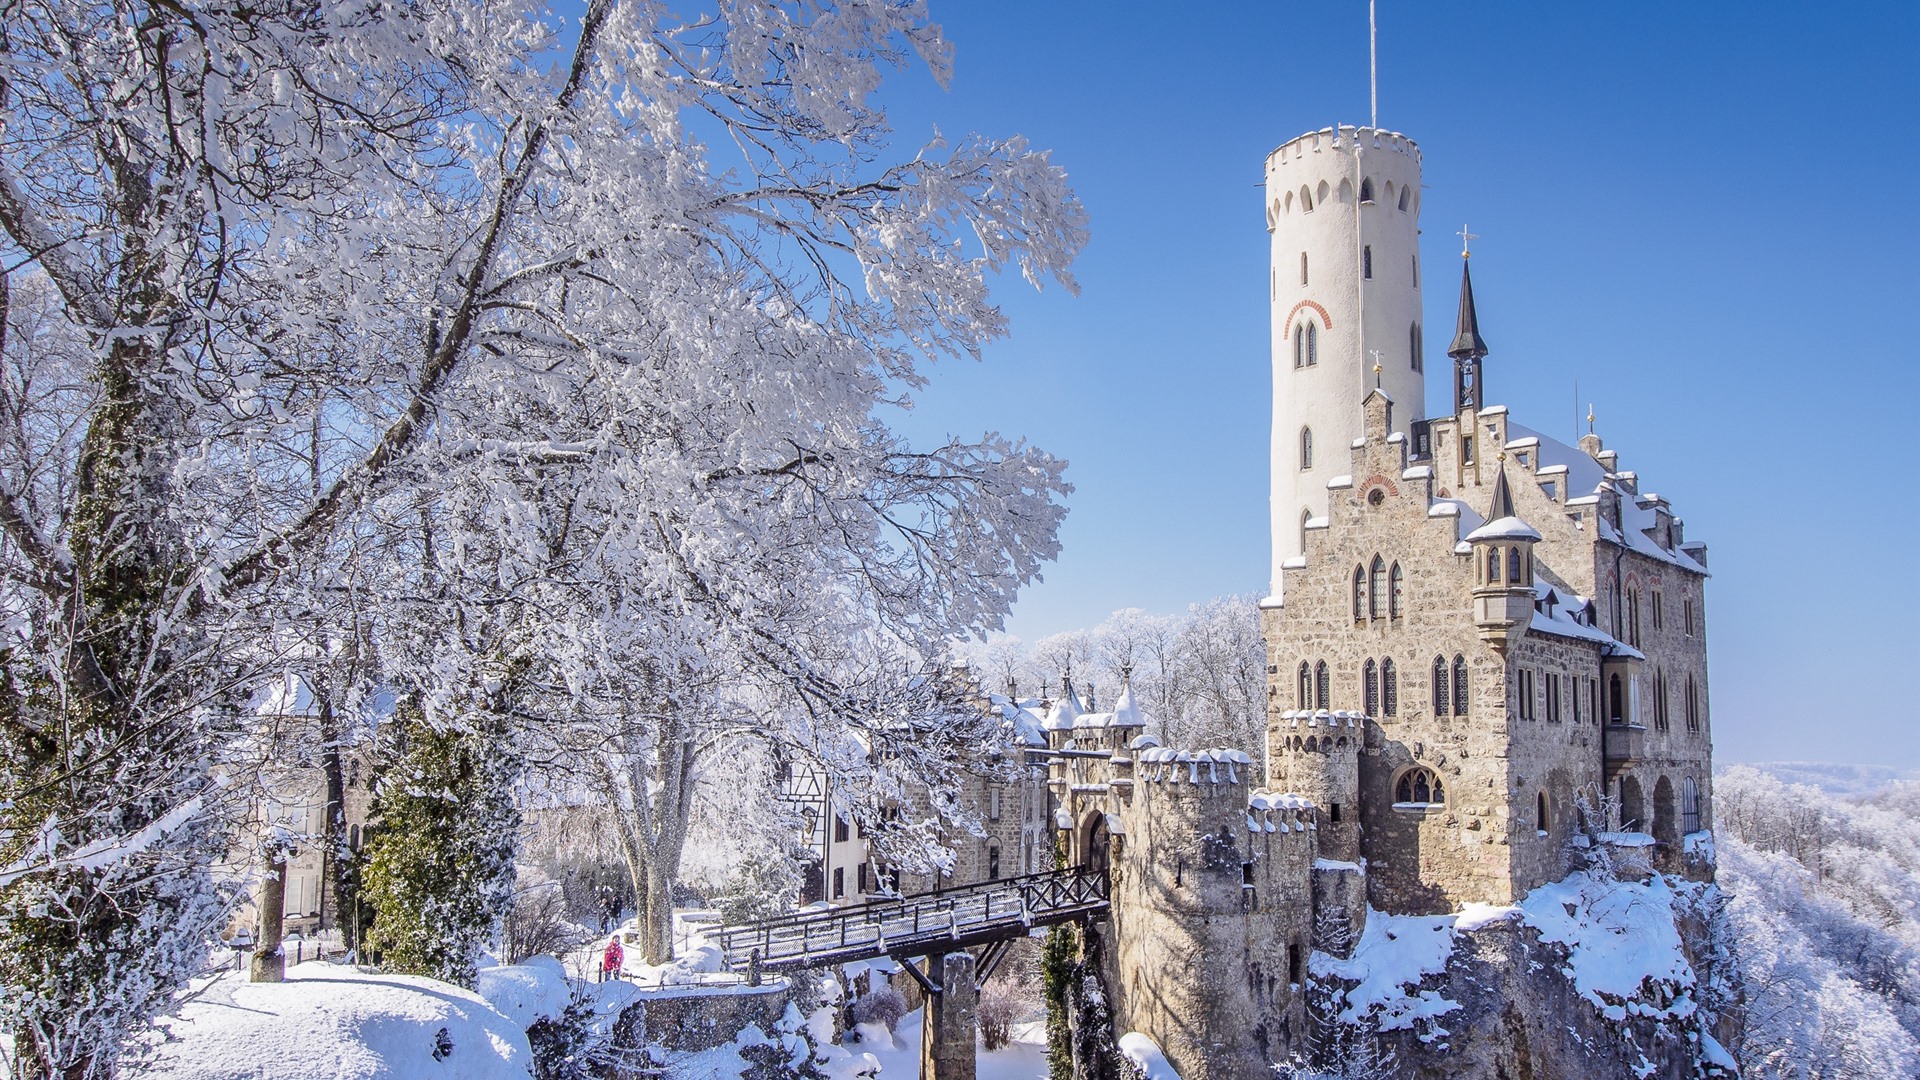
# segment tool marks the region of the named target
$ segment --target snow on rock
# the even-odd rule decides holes
[[[523,964],[483,968],[476,975],[475,991],[498,1011],[513,1020],[523,1029],[542,1017],[557,1017],[564,1011],[571,997],[571,990],[560,962],[552,957],[542,956],[529,959]]]
[[[1151,1037],[1136,1031],[1130,1031],[1118,1039],[1118,1047],[1121,1053],[1140,1070],[1146,1080],[1180,1080],[1179,1075],[1168,1062],[1158,1044]]]
[[[1600,880],[1584,872],[1533,890],[1520,904],[1525,923],[1539,930],[1542,940],[1562,944],[1570,951],[1565,972],[1582,995],[1597,1005],[1610,1020],[1624,1020],[1630,1015],[1683,1018],[1693,1012],[1694,973],[1685,957],[1674,914],[1674,891],[1665,877],[1656,874],[1646,883]]]
[[[315,962],[292,966],[284,983],[248,983],[238,972],[219,975],[163,1023],[168,1037],[154,1042],[152,1063],[140,1074],[149,1080],[306,1080],[319,1075],[345,1080],[527,1080],[532,1056],[523,1029],[477,994],[446,983],[420,977],[366,974],[345,966]]]
[[[1444,972],[1453,950],[1455,915],[1423,916],[1392,915],[1369,911],[1363,934],[1349,959],[1342,960],[1323,952],[1312,953],[1310,970],[1313,975],[1358,983],[1343,994],[1345,1005],[1339,1016],[1343,1022],[1358,1023],[1377,1010],[1379,1031],[1413,1028],[1416,1021],[1431,1020],[1460,1008],[1459,1003],[1431,991],[1417,988],[1424,978]]]

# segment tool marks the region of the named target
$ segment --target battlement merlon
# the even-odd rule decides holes
[[[1307,155],[1333,149],[1351,149],[1357,142],[1362,148],[1387,150],[1407,155],[1417,163],[1422,160],[1420,150],[1414,140],[1402,133],[1361,126],[1339,125],[1302,134],[1280,145],[1268,155],[1266,167],[1269,173],[1286,164],[1299,161]]]

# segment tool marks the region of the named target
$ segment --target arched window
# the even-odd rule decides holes
[[[1519,547],[1508,548],[1507,554],[1508,582],[1517,584],[1523,582],[1521,558]]]
[[[1362,271],[1363,269],[1363,279],[1371,280],[1373,276],[1373,263],[1370,244],[1363,246]]]
[[[1000,876],[1000,866],[1001,852],[998,845],[990,845],[988,849],[988,880],[998,880]]]
[[[1303,287],[1309,284],[1309,262],[1308,253],[1303,251],[1300,255],[1300,283]]]
[[[1317,324],[1309,319],[1306,324],[1306,339],[1305,362],[1307,366],[1317,365]]]
[[[1663,670],[1656,669],[1654,684],[1654,716],[1656,729],[1663,732],[1669,730],[1669,716],[1667,686]]]
[[[1550,831],[1549,805],[1546,794],[1542,791],[1537,794],[1536,805],[1536,826],[1539,833],[1544,834]]]
[[[1328,667],[1325,661],[1320,661],[1316,664],[1315,673],[1315,709],[1325,709],[1329,707],[1330,693],[1330,676]]]
[[[1414,767],[1401,776],[1396,786],[1395,804],[1409,806],[1427,806],[1442,805],[1445,801],[1443,784],[1438,775],[1423,767]]]
[[[1411,258],[1411,262],[1412,284],[1416,289],[1420,287],[1420,278],[1418,256],[1416,252]]]
[[[1368,613],[1370,618],[1383,618],[1388,614],[1387,585],[1386,565],[1380,555],[1376,555],[1373,559],[1369,571]]]
[[[1313,197],[1308,187],[1303,186],[1300,192],[1300,204],[1303,212],[1311,212],[1313,209]],[[1405,209],[1404,204],[1401,209]],[[1403,204],[1405,200],[1403,195]]]
[[[1391,658],[1381,660],[1382,706],[1382,715],[1389,717],[1397,716],[1397,675],[1395,665]]]
[[[1451,701],[1449,691],[1447,660],[1442,656],[1436,656],[1432,668],[1432,700],[1434,716],[1445,716],[1449,714]]]
[[[1423,342],[1419,323],[1415,322],[1410,325],[1409,344],[1411,370],[1416,371],[1423,371]]]
[[[1411,185],[1402,188],[1398,203],[1398,209],[1403,212],[1409,209],[1411,190]]]
[[[1690,673],[1687,677],[1686,687],[1685,714],[1687,729],[1690,733],[1698,733],[1700,729],[1700,719],[1697,687],[1693,677]]]
[[[1299,664],[1296,707],[1301,710],[1312,708],[1312,676],[1310,664],[1304,660]]]
[[[1366,577],[1364,567],[1356,566],[1353,576],[1352,587],[1352,612],[1354,621],[1359,622],[1364,620],[1365,614]]]
[[[1686,833],[1698,832],[1701,827],[1701,811],[1698,787],[1693,777],[1688,776],[1683,779],[1682,794],[1682,807],[1683,829]]]
[[[1501,577],[1501,556],[1498,548],[1489,548],[1485,581],[1490,584],[1498,584]]]
[[[1367,715],[1371,717],[1378,717],[1380,704],[1379,695],[1380,690],[1378,668],[1374,660],[1368,658],[1363,667],[1363,682],[1364,708]]]
[[[1360,201],[1364,203],[1371,203],[1375,201],[1374,191],[1374,187],[1370,178],[1363,178],[1360,188]]]
[[[1469,687],[1465,657],[1457,654],[1453,662],[1453,711],[1456,716],[1467,716],[1469,712]]]
[[[1390,573],[1390,614],[1392,618],[1401,618],[1404,613],[1404,575],[1399,563],[1395,562],[1392,567]]]
[[[1641,643],[1640,592],[1638,586],[1634,586],[1629,589],[1627,596],[1627,618],[1629,638],[1629,644],[1638,647]]]
[[[1313,468],[1313,439],[1310,427],[1302,427],[1300,434],[1300,457],[1301,463],[1300,467],[1303,471]]]
[[[1304,321],[1295,325],[1293,338],[1294,354],[1294,367],[1299,368],[1305,365],[1305,325]]]
[[[1303,554],[1307,545],[1306,535],[1309,523],[1312,519],[1311,509],[1303,509],[1300,521],[1300,548]]]

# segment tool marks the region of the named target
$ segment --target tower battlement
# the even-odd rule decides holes
[[[1402,133],[1361,126],[1338,125],[1302,134],[1280,145],[1267,156],[1267,168],[1269,173],[1279,166],[1302,161],[1311,155],[1330,150],[1349,149],[1356,145],[1366,149],[1390,150],[1410,156],[1417,165],[1421,160],[1421,153],[1416,142]]]

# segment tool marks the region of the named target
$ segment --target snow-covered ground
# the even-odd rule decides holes
[[[314,962],[289,967],[286,983],[248,983],[242,973],[225,972],[198,986],[198,996],[165,1023],[166,1039],[156,1041],[154,1061],[138,1075],[153,1080],[307,1080],[320,1077],[351,1080],[526,1080],[532,1056],[522,1027],[477,994],[435,980],[397,975],[366,974],[347,966]]]
[[[1014,1042],[996,1052],[979,1051],[977,1073],[978,1080],[1044,1080],[1048,1075],[1044,1020],[1014,1026]],[[856,1053],[869,1053],[881,1063],[880,1080],[909,1080],[919,1077],[919,1054],[922,1035],[922,1013],[917,1011],[901,1020],[889,1043],[867,1042],[845,1042],[845,1048]]]

